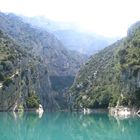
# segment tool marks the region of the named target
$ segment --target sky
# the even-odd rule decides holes
[[[140,20],[140,0],[0,0],[0,11],[5,12],[11,12],[22,15],[31,17],[34,16],[44,16],[49,19],[56,21],[63,22],[71,22],[76,24],[81,28],[87,31],[93,32],[107,37],[121,37],[126,36],[127,30],[130,25]]]

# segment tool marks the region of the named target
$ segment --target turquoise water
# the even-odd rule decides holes
[[[140,118],[136,117],[125,119],[120,119],[112,117],[107,114],[99,114],[85,115],[78,113],[58,112],[54,112],[56,113],[44,113],[42,117],[40,119],[37,114],[31,113],[18,114],[8,113],[0,113],[0,140],[140,140]]]

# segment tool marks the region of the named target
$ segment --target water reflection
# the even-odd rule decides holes
[[[23,118],[24,112],[11,112],[11,113],[13,116],[16,121],[18,118]]]
[[[43,112],[39,112],[41,113],[38,113],[38,117],[41,118],[42,118],[43,114]]]
[[[42,118],[38,118],[40,117],[35,113],[24,113],[23,115],[8,113],[0,113],[0,140],[123,140],[136,140],[140,139],[139,133],[140,127],[140,118],[135,117],[133,118],[121,119],[112,117],[107,114],[96,114],[84,115],[79,113],[59,112],[47,113],[43,114]]]

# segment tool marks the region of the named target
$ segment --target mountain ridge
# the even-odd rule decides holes
[[[83,30],[78,27],[80,26],[74,25],[71,23],[67,23],[51,21],[52,20],[47,19],[44,17],[30,17],[32,18],[23,17],[23,21],[24,21],[31,24],[34,27],[36,27],[44,29],[54,34],[63,44],[67,49],[74,50],[81,53],[88,55],[94,54],[96,53],[110,44],[117,40],[119,38],[109,38],[101,36],[91,32],[92,33],[85,31],[81,31]]]

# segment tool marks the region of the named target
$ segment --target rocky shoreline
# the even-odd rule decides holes
[[[140,118],[140,110],[137,110],[139,109],[134,107],[130,108],[130,107],[119,106],[117,107],[110,107],[106,109],[101,109],[103,108],[96,109],[84,108],[79,111],[82,112],[84,114],[100,113],[107,113],[112,116],[117,117],[122,117],[126,118],[130,116],[133,116],[138,115]]]
[[[132,108],[130,107],[119,106],[117,107],[110,107],[109,109],[109,113],[111,116],[118,117],[127,117],[137,115],[139,116],[139,110],[137,108],[133,107]]]

